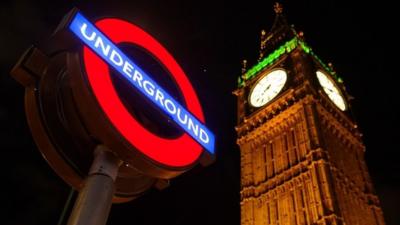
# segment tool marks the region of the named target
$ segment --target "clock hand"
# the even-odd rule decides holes
[[[271,84],[269,84],[264,90],[262,94],[263,96],[267,90],[268,92],[268,90],[271,86]]]
[[[332,89],[327,87],[325,87],[325,89],[332,93],[334,93],[336,92]]]

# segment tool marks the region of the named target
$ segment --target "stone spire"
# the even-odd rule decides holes
[[[277,2],[274,5],[275,19],[272,27],[270,33],[271,33],[282,27],[289,27],[288,23],[287,22],[286,18],[283,12],[283,7],[281,3]]]
[[[283,7],[281,3],[277,2],[276,2],[273,7],[275,14],[275,18],[272,26],[269,32],[267,32],[264,30],[261,31],[260,44],[260,52],[259,59],[262,59],[267,51],[272,49],[268,49],[269,47],[274,48],[274,45],[278,44],[279,40],[280,40],[289,33],[293,33],[291,28],[288,24],[285,16],[283,12]],[[278,40],[275,39],[280,39]]]

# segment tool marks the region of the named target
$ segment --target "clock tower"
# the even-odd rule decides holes
[[[350,97],[347,93],[342,79],[335,72],[330,64],[325,64],[304,41],[302,32],[298,33],[286,22],[281,5],[277,3],[274,7],[276,15],[272,28],[269,32],[261,31],[261,40],[260,57],[257,64],[246,70],[245,64],[238,82],[238,89],[233,92],[237,97],[237,143],[240,147],[241,161],[241,225],[302,225],[311,224],[384,225],[383,213],[371,182],[364,158],[365,147],[359,131],[351,113]]]

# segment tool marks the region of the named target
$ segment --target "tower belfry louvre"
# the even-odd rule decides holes
[[[371,182],[364,158],[365,146],[351,112],[351,106],[343,81],[329,64],[325,64],[304,41],[302,32],[298,33],[287,22],[281,5],[277,3],[274,7],[276,16],[270,32],[261,31],[260,58],[256,65],[243,70],[238,80],[238,88],[233,92],[237,97],[237,143],[240,147],[241,163],[241,225],[300,225],[313,224],[384,225],[383,213]]]

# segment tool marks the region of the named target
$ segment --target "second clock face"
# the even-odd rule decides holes
[[[273,98],[277,96],[284,86],[286,82],[287,78],[287,73],[282,69],[278,69],[272,71],[268,73],[263,77],[259,80],[256,83],[250,92],[249,98],[250,104],[254,107],[260,107],[270,102]]]
[[[335,84],[333,80],[329,78],[326,74],[320,71],[317,71],[316,73],[318,80],[324,91],[332,102],[342,111],[346,110],[346,106],[345,101],[339,89]]]

